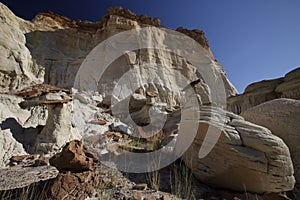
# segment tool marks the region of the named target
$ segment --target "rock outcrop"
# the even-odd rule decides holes
[[[38,152],[46,153],[56,151],[60,148],[67,142],[73,139],[79,139],[82,137],[72,127],[71,122],[72,100],[72,96],[67,90],[49,85],[44,84],[41,84],[15,91],[11,91],[6,94],[1,94],[0,99],[0,104],[3,108],[0,112],[1,128],[0,143],[2,146],[0,166],[4,166],[8,163],[8,159],[12,156]]]
[[[246,88],[244,93],[240,95],[229,97],[227,102],[228,106],[228,110],[229,110],[237,114],[239,114],[248,109],[265,102],[268,101],[279,98],[288,98],[293,99],[300,100],[300,68],[298,68],[286,74],[284,77],[276,79],[270,80],[266,80],[258,82],[251,84]]]
[[[247,191],[258,193],[288,191],[294,187],[293,167],[288,148],[282,140],[263,127],[247,122],[241,117],[223,110],[215,98],[229,97],[228,107],[237,114],[260,103],[280,97],[299,98],[298,85],[299,69],[280,79],[252,85],[246,89],[245,95],[236,96],[237,92],[227,78],[224,69],[214,58],[209,48],[209,44],[202,31],[178,28],[176,32],[161,26],[159,19],[145,16],[138,16],[127,9],[117,8],[109,9],[107,15],[97,22],[77,21],[49,12],[40,13],[30,22],[17,18],[0,2],[0,51],[4,56],[0,57],[0,92],[5,94],[0,94],[0,145],[4,146],[0,154],[0,166],[4,166],[12,155],[23,155],[31,151],[28,147],[34,145],[40,154],[57,150],[73,138],[81,138],[101,155],[105,154],[105,138],[118,142],[136,136],[131,131],[129,119],[142,126],[153,122],[161,124],[160,115],[166,117],[166,123],[159,135],[163,138],[168,131],[176,138],[180,120],[179,108],[201,107],[201,118],[193,123],[200,123],[196,139],[182,158],[199,179],[212,185],[242,192]],[[95,191],[88,186],[87,181],[97,184],[97,176],[91,172],[97,160],[83,146],[81,141],[68,142],[61,152],[50,159],[50,164],[58,168],[61,172],[50,187],[49,193],[52,198],[84,198]],[[88,78],[87,82],[96,82],[95,91],[90,91],[81,85],[77,75],[83,62],[96,46],[104,40],[129,30],[142,30],[138,33],[146,36],[150,43],[163,48],[140,48],[124,52],[109,64],[109,68],[105,69],[100,80]],[[198,152],[208,128],[214,131],[220,131],[222,136],[209,154],[200,159]],[[122,47],[125,40],[118,40],[109,43],[103,50],[111,50],[104,57],[108,59],[116,51]],[[194,49],[188,49],[194,45],[200,48],[196,63],[182,55],[195,55]],[[152,139],[144,128],[136,128],[142,139]],[[168,38],[170,33],[185,41],[184,45]],[[197,69],[199,62],[204,69],[212,69],[209,74],[200,73]],[[164,48],[172,44],[176,51],[172,52]],[[57,87],[72,89],[74,96],[68,91]],[[54,169],[48,166],[37,166],[42,169]],[[221,84],[222,88],[213,88],[215,83]],[[145,153],[145,149],[138,148],[139,152]],[[128,96],[119,94],[134,92]],[[42,82],[53,85],[38,84]]]
[[[87,150],[86,147],[84,147],[82,142],[77,140],[72,140],[65,145],[61,153],[55,155],[50,159],[50,163],[51,165],[56,167],[58,170],[63,171],[79,172],[91,170],[95,169],[95,166],[97,162],[92,153]]]
[[[33,55],[33,57],[41,66],[45,67],[45,82],[54,85],[65,88],[69,88],[73,87],[76,74],[81,64],[91,50],[101,42],[113,35],[120,32],[148,26],[161,27],[158,19],[154,19],[144,16],[137,16],[128,10],[117,7],[113,9],[109,9],[107,15],[100,21],[94,23],[90,22],[73,21],[65,17],[59,16],[53,13],[41,13],[35,17],[32,24],[36,27],[36,31],[32,31],[26,34],[27,45]],[[177,70],[191,82],[202,79],[199,75],[195,75],[193,66],[185,59],[174,53],[161,50],[141,49],[136,51],[126,53],[111,64],[110,71],[104,75],[104,77],[99,84],[101,84],[100,93],[108,93],[112,86],[114,81],[118,79],[132,67],[141,66],[136,69],[142,72],[136,76],[144,76],[148,74],[154,75],[152,70],[147,67],[142,67],[146,64],[150,64],[155,65],[162,64],[169,67],[174,66],[173,70]],[[190,36],[200,43],[209,55],[213,58],[208,46],[208,42],[204,35],[200,30],[190,31],[179,27],[178,31]],[[216,63],[218,67],[216,67],[219,72],[222,76],[228,95],[235,95],[236,91],[232,85],[226,78],[226,74],[220,65]],[[174,72],[165,77],[161,77],[161,73],[157,74],[160,78],[157,82],[166,87],[171,85],[166,83],[173,80],[169,76],[174,76]],[[176,96],[174,88],[157,88],[161,94],[165,90],[170,93],[168,96]],[[163,42],[165,36],[161,36],[156,40]],[[196,87],[200,90],[203,84],[198,83]],[[115,41],[115,46],[123,45]],[[142,88],[144,95],[146,91]],[[59,52],[54,50],[59,48]],[[184,65],[184,70],[180,68]],[[150,86],[155,88],[159,86]],[[172,85],[178,85],[177,83]]]
[[[50,166],[29,167],[21,167],[15,166],[17,167],[13,167],[5,169],[1,169],[0,172],[0,191],[5,190],[10,190],[19,188],[23,188],[32,184],[51,179],[56,178],[58,174],[58,170],[54,167]]]
[[[24,33],[31,27],[30,23],[17,17],[4,5],[0,3],[0,81],[0,92],[8,92],[9,90],[18,89],[31,85],[33,83],[41,83],[43,79],[44,72],[42,67],[32,60],[32,57],[30,52],[26,46],[26,41]]]
[[[0,149],[1,147],[0,156],[0,166],[4,166],[9,163],[8,162],[11,157],[15,155],[22,155],[26,154],[26,152],[23,147],[21,143],[17,142],[15,138],[13,137],[12,133],[8,130],[1,130],[0,133]]]
[[[94,173],[89,171],[84,171],[86,172],[76,173],[69,173],[71,172],[59,173],[58,175],[54,180],[50,181],[49,186],[47,189],[47,199],[55,200],[68,199],[73,199],[84,200],[88,197],[94,196],[95,192],[95,187],[100,184],[99,183],[99,179],[98,175]]]
[[[94,171],[98,161],[94,157],[92,153],[88,151],[81,141],[76,140],[72,140],[66,144],[61,152],[55,155],[49,160],[51,165],[56,167],[60,172],[55,179],[50,181],[47,191],[50,199],[85,199],[86,197],[90,197],[94,195],[95,189],[99,184],[99,180],[98,173]]]
[[[245,191],[257,193],[272,192],[277,192],[288,191],[294,188],[295,181],[293,174],[294,172],[289,150],[285,143],[278,137],[272,134],[270,130],[243,120],[242,118],[231,113],[212,107],[202,108],[198,132],[194,141],[183,157],[183,159],[189,168],[190,167],[195,176],[204,182],[222,188],[227,188],[238,191]],[[221,136],[216,144],[209,154],[201,159],[199,152],[201,145],[205,145],[204,142],[205,137],[212,137],[215,132],[221,132]],[[225,124],[220,123],[220,119],[225,119]]]
[[[80,139],[80,135],[72,129],[71,118],[72,104],[68,103],[71,102],[73,98],[69,91],[64,89],[45,84],[40,84],[23,90],[18,92],[12,92],[15,94],[26,98],[24,101],[19,104],[23,108],[45,105],[47,106],[48,113],[48,117],[45,126],[37,136],[35,142],[35,152],[47,153],[56,151],[60,149],[65,143],[73,139]]]
[[[300,101],[291,99],[280,98],[263,103],[257,106],[251,108],[243,112],[242,115],[245,119],[253,123],[266,127],[271,130],[273,134],[283,139],[289,148],[291,153],[292,158],[295,171],[295,176],[297,185],[300,185],[300,148],[299,144],[300,140],[300,133],[299,129],[300,117]]]
[[[38,106],[34,108],[28,109],[22,109],[19,105],[23,100],[23,98],[15,95],[4,94],[0,94],[0,133],[0,142],[1,146],[0,159],[0,167],[7,165],[11,156],[18,155],[22,155],[34,152],[34,144],[35,138],[42,128],[43,125],[45,125],[47,116],[47,112],[43,106]]]

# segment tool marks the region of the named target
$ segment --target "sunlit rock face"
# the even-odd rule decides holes
[[[289,147],[292,158],[295,171],[296,184],[297,184],[299,188],[300,182],[300,148],[299,144],[300,138],[299,126],[300,120],[300,101],[298,100],[283,98],[279,98],[261,104],[253,107],[243,112],[242,115],[245,119],[253,123],[266,127],[271,130],[273,134],[283,139],[283,140],[287,145]]]
[[[12,89],[19,89],[27,86],[33,83],[38,83],[43,81],[43,74],[44,76],[43,68],[40,66],[33,60],[30,52],[26,46],[26,39],[24,33],[31,30],[32,24],[17,17],[4,5],[0,3],[0,70],[0,92],[6,92]]]
[[[107,14],[98,22],[76,21],[48,12],[38,14],[31,22],[23,20],[15,16],[5,5],[1,4],[1,21],[0,48],[2,52],[0,59],[1,92],[9,92],[19,90],[42,82],[65,88],[72,88],[79,68],[86,57],[99,43],[120,32],[151,26],[168,30],[160,25],[160,20],[143,15],[138,16],[126,9],[119,8],[109,9]],[[192,87],[196,92],[200,104],[209,104],[213,101],[210,96],[210,89],[192,64],[183,57],[175,53],[157,49],[140,49],[125,53],[114,61],[99,81],[100,86],[96,92],[103,97],[103,103],[109,104],[113,89],[118,79],[131,68],[135,69],[132,82],[142,82],[141,87],[137,88],[136,93],[145,96],[149,90],[158,94],[156,101],[162,103],[161,108],[180,106],[182,87],[177,83],[183,80],[188,83],[193,83]],[[19,103],[23,101],[22,97],[4,95],[1,99],[1,103],[9,112],[2,111],[1,120],[4,127],[16,124],[20,127],[16,132],[12,134],[12,139],[18,135],[24,139],[14,138],[15,142],[24,144],[16,146],[16,152],[29,152],[29,146],[35,143],[30,140],[40,133],[41,126],[45,126],[48,118],[48,109],[44,106],[34,106],[26,109],[20,108]],[[236,94],[236,90],[226,78],[224,70],[214,59],[209,49],[208,42],[202,31],[196,30],[190,31],[179,27],[178,31],[190,36],[198,43],[202,45],[203,55],[198,55],[206,58],[214,67],[215,73],[220,74],[225,86],[225,91],[227,96]],[[162,35],[155,38],[157,44],[164,42],[166,35]],[[80,126],[78,130],[85,130],[86,126],[73,121],[73,126]],[[22,133],[35,131],[27,139]],[[152,66],[160,65],[164,68],[160,72]],[[12,123],[4,123],[9,118],[16,121]],[[152,77],[156,77],[155,83],[148,80]],[[7,127],[4,131],[14,132]],[[97,107],[93,107],[94,111],[98,112]],[[66,141],[58,141],[60,145]],[[176,46],[180,50],[181,46]],[[88,110],[83,108],[84,112]]]
[[[83,21],[73,21],[57,15],[53,13],[41,13],[32,20],[36,30],[26,34],[27,45],[36,61],[46,69],[45,82],[65,88],[69,88],[73,86],[75,77],[80,65],[93,48],[103,41],[111,36],[123,31],[150,26],[161,28],[159,19],[155,19],[145,16],[138,16],[125,9],[116,8],[109,10],[107,15],[95,23]],[[195,69],[183,58],[171,52],[163,52],[162,50],[140,49],[130,55],[126,54],[115,61],[111,67],[110,76],[105,79],[114,78],[118,78],[118,76],[128,70],[130,66],[137,64],[142,67],[145,63],[150,64],[162,64],[183,71],[187,76],[189,81],[194,81],[201,78],[195,74]],[[190,31],[180,28],[177,30],[196,39],[195,40],[201,44],[213,60],[213,57],[210,51],[207,40],[202,31]],[[226,78],[225,72],[222,67],[218,65],[218,71],[222,74],[228,95],[232,95],[236,94],[236,90]],[[169,75],[166,74],[162,81],[163,86],[168,86],[165,83],[170,81]],[[167,35],[161,35],[160,38],[156,38],[157,42],[164,43],[164,38]],[[150,69],[144,68],[144,74],[139,75],[147,74]],[[112,83],[115,79],[110,79]],[[115,76],[111,73],[117,73]]]
[[[241,117],[230,112],[223,111],[218,108],[208,106],[201,108],[200,117],[199,128],[194,141],[182,158],[191,169],[196,177],[204,182],[223,188],[227,188],[238,191],[242,191],[244,187],[250,192],[258,193],[269,192],[279,192],[291,190],[294,186],[295,182],[293,164],[290,155],[289,149],[282,139],[274,135],[268,129],[246,121]],[[206,146],[205,140],[218,132],[220,133],[220,137],[211,151],[206,156],[202,157],[200,153],[201,148]],[[225,123],[220,120],[225,118]]]
[[[236,96],[229,97],[227,102],[228,106],[228,110],[229,110],[237,114],[239,114],[246,110],[265,102],[275,99],[280,98],[288,98],[293,99],[300,100],[300,67],[288,73],[283,77],[271,80],[267,80],[256,82],[251,84],[246,88],[244,93]]]
[[[159,116],[166,116],[166,124],[162,129],[164,133],[172,131],[173,137],[180,126],[180,110],[190,106],[201,107],[201,118],[192,120],[198,129],[196,137],[183,159],[199,179],[216,186],[244,192],[243,183],[247,186],[247,191],[260,192],[277,192],[290,190],[294,185],[293,169],[288,149],[282,140],[274,135],[267,129],[247,122],[233,113],[225,111],[223,106],[215,102],[213,96],[226,98],[237,94],[236,90],[227,78],[224,69],[214,58],[209,48],[209,44],[202,31],[179,28],[174,32],[160,25],[160,20],[143,15],[138,16],[127,9],[117,8],[109,9],[107,14],[98,22],[76,21],[48,12],[38,14],[31,22],[19,19],[1,3],[0,48],[2,52],[0,59],[1,92],[8,92],[0,96],[0,119],[1,131],[0,144],[3,150],[0,154],[0,166],[5,166],[10,156],[29,153],[28,145],[38,146],[47,151],[54,146],[56,150],[79,133],[86,144],[100,149],[106,131],[114,131],[114,136],[131,132],[123,112],[133,118],[134,122],[142,126],[153,121],[160,122]],[[87,58],[98,45],[110,38],[127,31],[144,29],[143,34],[148,35],[146,42],[155,46],[173,46],[174,52],[163,48],[138,48],[124,52],[109,63],[100,78],[85,81],[95,81],[97,87],[86,87],[80,78],[85,76],[83,65]],[[69,103],[61,101],[49,104],[49,98],[35,105],[30,96],[18,96],[15,91],[41,82],[72,90],[74,94],[72,108]],[[211,153],[205,159],[199,158],[199,149],[208,123],[221,131],[220,137]],[[104,62],[125,45],[126,40],[118,40],[110,43],[101,50]],[[211,73],[208,74],[199,73],[197,64],[186,58],[186,54],[197,57],[197,62]],[[185,40],[184,45],[175,41],[171,44],[168,33],[177,33],[178,39],[183,39],[188,36],[190,40]],[[50,93],[50,101],[61,98],[61,93],[48,91],[39,95],[44,96]],[[188,47],[197,44],[199,52],[187,51]],[[128,93],[134,87],[134,94],[125,98],[119,93]],[[25,101],[32,106],[24,110],[20,103]],[[118,81],[128,73],[126,85]],[[214,81],[221,83],[222,88],[213,88]],[[155,111],[149,120],[150,110]],[[142,134],[147,135],[144,130],[138,129]],[[230,173],[232,169],[237,169],[235,174]],[[191,101],[195,104],[182,105]],[[278,91],[287,91],[278,87]],[[232,184],[228,185],[229,176]],[[253,177],[252,181],[247,177]],[[255,184],[253,180],[260,183]],[[13,129],[17,125],[18,129]],[[222,172],[226,178],[222,177]]]

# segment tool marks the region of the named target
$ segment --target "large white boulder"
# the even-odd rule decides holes
[[[213,107],[201,112],[201,117],[198,132],[194,141],[182,158],[198,179],[205,183],[220,187],[242,192],[246,191],[255,193],[276,192],[288,191],[293,189],[295,183],[294,172],[289,150],[285,143],[278,137],[274,135],[268,129],[251,123],[244,120],[240,117]],[[211,138],[219,131],[221,134],[216,144],[210,152],[202,158],[199,153],[200,149],[203,145],[208,145],[204,141],[206,137]],[[225,124],[219,120],[224,118]]]
[[[283,139],[284,142],[286,143],[290,150],[292,158],[295,171],[295,176],[298,186],[300,183],[300,132],[299,128],[300,122],[300,101],[291,99],[281,98],[260,104],[260,105],[253,107],[243,112],[242,115],[245,119],[251,122],[265,127],[271,130],[273,134]]]

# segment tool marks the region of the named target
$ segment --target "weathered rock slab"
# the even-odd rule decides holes
[[[49,166],[29,167],[25,167],[15,166],[17,167],[13,167],[2,169],[0,169],[0,191],[4,190],[8,190],[20,188],[23,188],[37,182],[51,179],[56,178],[59,172],[58,171],[55,167]]]
[[[300,132],[299,128],[300,122],[300,101],[291,99],[280,98],[260,104],[260,105],[253,107],[243,112],[242,115],[245,119],[251,122],[265,127],[271,130],[273,134],[283,139],[284,142],[286,143],[290,150],[292,158],[295,171],[295,176],[298,186],[300,181]]]
[[[228,117],[223,126],[220,122],[220,118],[227,118],[221,113],[217,114],[218,110],[212,108],[215,117],[211,117],[207,112],[202,112],[202,120],[200,120],[198,132],[194,141],[185,154],[184,153],[183,159],[189,168],[190,168],[197,178],[206,183],[215,186],[242,192],[245,191],[257,193],[290,191],[294,186],[295,180],[293,174],[293,167],[288,147],[281,139],[271,133],[268,129],[237,118],[235,119]],[[221,134],[218,141],[210,153],[203,158],[199,158],[199,150],[203,143],[206,134],[214,134],[221,131]]]

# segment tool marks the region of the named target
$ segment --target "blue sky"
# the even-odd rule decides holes
[[[216,59],[222,64],[226,71],[229,79],[235,86],[239,92],[243,92],[244,88],[249,84],[255,81],[274,78],[282,76],[289,71],[300,66],[300,0],[186,0],[96,0],[45,0],[41,1],[31,0],[0,0],[10,8],[17,15],[26,19],[31,19],[37,12],[50,10],[73,19],[78,19],[95,21],[100,19],[105,13],[108,7],[120,5],[127,8],[139,14],[145,14],[152,17],[159,17],[163,25],[173,29],[181,26],[191,29],[200,29],[205,31],[206,35],[209,40],[212,51]]]

